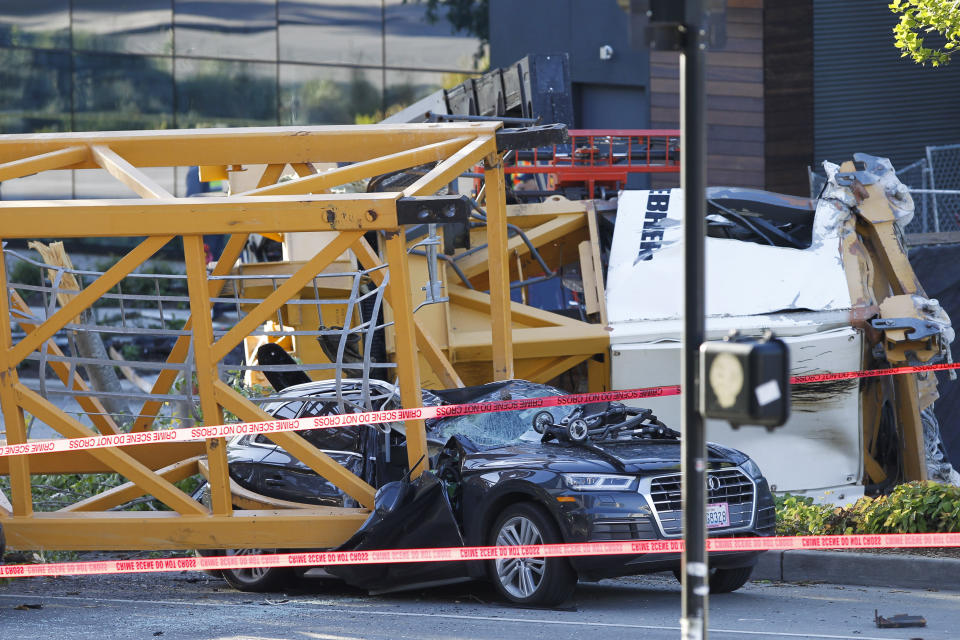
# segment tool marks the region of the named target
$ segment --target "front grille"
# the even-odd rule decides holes
[[[756,530],[760,534],[767,534],[771,535],[775,532],[776,524],[776,515],[774,506],[760,508],[758,509]]]
[[[735,528],[749,526],[752,519],[755,491],[753,482],[739,469],[723,469],[708,472],[708,478],[716,478],[719,482],[719,487],[708,490],[708,504],[724,503],[728,503],[730,519],[728,528]],[[682,531],[682,498],[680,473],[652,478],[650,492],[651,506],[658,515],[661,527],[665,535],[680,535]]]
[[[758,534],[766,535],[770,535],[774,534],[776,526],[776,515],[775,504],[772,495],[766,488],[766,483],[762,483],[762,490],[759,492],[757,502],[757,512],[756,529]]]
[[[629,520],[619,520],[595,521],[592,525],[591,533],[589,537],[589,541],[613,541],[636,540],[647,540],[656,539],[653,529],[648,519],[640,520],[633,519]]]

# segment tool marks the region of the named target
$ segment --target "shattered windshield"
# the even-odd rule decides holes
[[[438,422],[432,428],[434,434],[441,440],[445,440],[454,435],[465,436],[479,446],[487,447],[508,445],[523,442],[539,442],[542,435],[533,430],[532,423],[534,416],[541,411],[549,411],[557,422],[571,411],[570,407],[563,406],[487,413],[448,418]],[[516,381],[490,394],[476,398],[474,402],[487,402],[500,400],[533,398],[568,394],[553,387],[526,382]]]

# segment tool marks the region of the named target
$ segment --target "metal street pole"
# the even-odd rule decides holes
[[[707,639],[709,576],[706,548],[706,471],[707,457],[704,421],[698,407],[698,365],[699,349],[705,335],[705,166],[706,154],[705,73],[706,31],[702,28],[703,0],[684,0],[685,6],[680,64],[681,114],[681,181],[685,205],[683,226],[684,248],[684,315],[682,353],[682,484],[684,547],[682,564],[683,586],[681,630],[683,640]]]

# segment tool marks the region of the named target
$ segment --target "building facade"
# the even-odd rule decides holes
[[[0,133],[228,126],[371,123],[440,87],[455,84],[486,65],[477,38],[454,33],[444,17],[431,24],[422,1],[405,0],[0,0]],[[923,158],[926,146],[960,143],[960,61],[936,70],[901,59],[889,32],[896,20],[884,0],[727,0],[727,45],[710,54],[707,73],[708,181],[712,184],[762,188],[799,194],[807,192],[807,167],[817,168],[823,160],[841,161],[858,151],[890,157],[898,168]],[[616,0],[490,0],[490,65],[504,66],[530,53],[569,52],[576,126],[583,128],[676,128],[679,124],[679,56],[630,48],[626,17]],[[67,170],[41,186],[27,178],[0,185],[0,197],[122,196],[109,179],[80,187]],[[154,178],[183,195],[185,178],[171,170],[157,170]]]
[[[484,64],[478,39],[454,33],[444,17],[432,23],[427,18],[425,5],[414,0],[0,0],[0,133],[179,128],[193,127],[346,124],[377,121],[386,114],[446,85],[455,84]],[[60,183],[45,186],[37,197],[55,197],[74,189],[68,172],[62,172]],[[182,194],[184,181],[170,170],[155,176]],[[0,198],[7,189],[38,190],[25,179],[0,187]]]
[[[942,68],[923,67],[901,57],[893,43],[892,28],[897,21],[886,0],[726,0],[727,45],[707,55],[708,184],[762,188],[800,195],[808,192],[807,168],[819,169],[821,161],[842,162],[858,151],[887,157],[900,169],[924,157],[928,145],[960,144],[960,59]],[[675,128],[679,126],[679,54],[630,50],[627,20],[616,0],[491,0],[491,65],[499,66],[528,53],[569,51],[577,125],[590,128]],[[659,177],[653,184],[670,184]]]

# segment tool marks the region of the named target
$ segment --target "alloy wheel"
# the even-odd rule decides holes
[[[496,560],[495,566],[498,579],[504,590],[516,598],[527,598],[534,594],[540,587],[544,577],[546,558],[513,558]],[[503,523],[497,535],[496,546],[522,546],[543,544],[543,536],[535,524],[525,516],[515,516]]]
[[[260,582],[265,578],[270,569],[269,567],[251,567],[249,568],[238,568],[229,570],[238,582],[253,584]],[[253,549],[226,549],[226,555],[231,556],[236,556],[259,555],[265,553],[273,553],[273,550]]]

